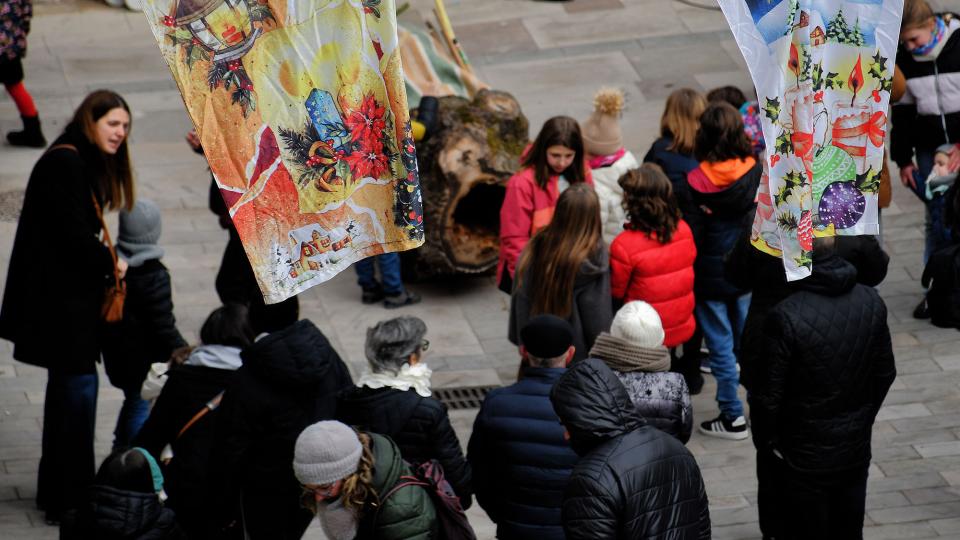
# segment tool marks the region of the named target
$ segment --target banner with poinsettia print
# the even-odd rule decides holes
[[[212,171],[267,303],[276,303],[324,281],[366,256],[415,248],[423,243],[422,204],[398,42],[394,0],[144,0],[143,10],[195,124]]]
[[[903,0],[718,0],[747,64],[757,91],[766,148],[765,179],[761,182],[752,239],[754,247],[783,258],[788,280],[801,279],[811,274],[814,236],[877,234],[879,230],[877,202],[887,124],[887,114]]]

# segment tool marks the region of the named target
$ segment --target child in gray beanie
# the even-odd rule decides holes
[[[381,540],[433,537],[437,527],[436,511],[429,494],[419,485],[404,484],[403,477],[411,474],[409,467],[402,461],[398,447],[389,438],[373,433],[359,432],[339,421],[322,421],[307,427],[298,437],[294,452],[293,469],[304,490],[303,504],[317,515],[326,536],[331,540],[351,540],[358,538]]]
[[[159,261],[164,252],[158,245],[161,229],[160,210],[156,204],[148,200],[140,199],[130,211],[120,210],[117,254],[129,264],[125,277],[127,289],[122,322],[105,325],[102,352],[106,372],[112,385],[124,392],[124,401],[120,411],[115,431],[114,448],[127,447],[139,431],[149,414],[149,403],[141,397],[140,390],[151,364],[168,360],[174,350],[187,345],[177,328],[173,310],[171,281],[168,269]]]

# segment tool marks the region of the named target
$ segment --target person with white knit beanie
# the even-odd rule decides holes
[[[632,301],[624,305],[615,315],[609,332],[600,333],[590,352],[590,357],[600,359],[611,368],[624,385],[640,413],[652,425],[685,443],[690,439],[693,423],[692,405],[688,388],[682,375],[668,371],[670,366],[670,353],[663,344],[664,332],[658,312],[649,304],[642,301]]]

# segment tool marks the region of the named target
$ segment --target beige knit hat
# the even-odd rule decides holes
[[[653,348],[662,346],[665,336],[660,317],[654,308],[646,302],[640,301],[633,301],[624,305],[616,314],[611,325],[610,334],[615,337],[625,340],[638,347]]]
[[[594,96],[594,111],[581,127],[585,150],[589,154],[596,156],[603,156],[613,154],[623,147],[623,142],[619,119],[624,106],[625,97],[622,90],[614,88],[601,88]]]

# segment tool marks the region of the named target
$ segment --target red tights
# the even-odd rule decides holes
[[[25,117],[36,117],[38,113],[32,97],[25,87],[22,81],[12,85],[6,85],[7,91],[15,103],[21,115]]]

